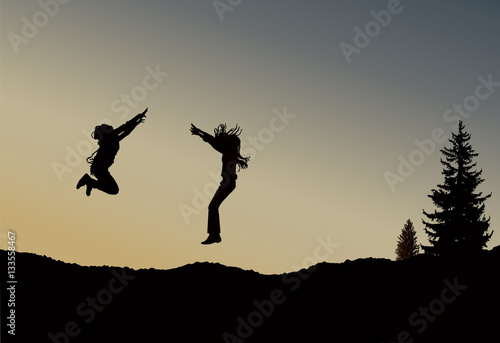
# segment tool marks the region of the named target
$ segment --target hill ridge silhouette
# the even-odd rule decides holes
[[[476,341],[498,338],[495,316],[500,306],[500,287],[497,275],[500,264],[500,245],[472,259],[453,261],[422,255],[400,261],[378,258],[364,258],[338,263],[323,262],[298,271],[280,274],[266,274],[212,262],[197,262],[170,269],[136,269],[106,266],[84,266],[30,253],[16,253],[16,338],[21,341],[52,342],[166,341],[207,342],[264,342],[329,340],[339,342],[409,342],[424,342],[463,341],[466,337]],[[0,249],[0,256],[6,258],[7,252]],[[8,311],[3,301],[2,314]]]

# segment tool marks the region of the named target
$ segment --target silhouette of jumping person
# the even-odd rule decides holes
[[[108,194],[115,195],[119,192],[118,186],[108,169],[114,162],[114,159],[120,147],[119,142],[131,133],[139,123],[144,122],[148,108],[147,109],[116,129],[111,126],[104,124],[95,127],[95,131],[92,134],[92,138],[98,140],[99,149],[86,159],[90,165],[90,172],[97,180],[86,174],[78,182],[76,188],[79,189],[86,184],[86,195],[90,196],[92,189],[96,188]]]
[[[238,165],[238,170],[248,168],[249,157],[242,157],[240,154],[240,140],[238,136],[241,134],[241,130],[236,124],[236,127],[228,130],[225,124],[220,124],[214,131],[214,136],[211,135],[199,129],[191,123],[191,134],[200,136],[204,141],[208,143],[216,150],[222,154],[222,173],[221,171],[222,180],[219,187],[209,205],[208,210],[208,220],[207,231],[209,235],[207,239],[201,243],[206,245],[221,242],[220,227],[219,208],[221,204],[236,187],[237,172],[236,168]]]

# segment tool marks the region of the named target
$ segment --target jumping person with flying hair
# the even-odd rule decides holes
[[[90,172],[97,180],[86,174],[78,182],[76,188],[79,189],[86,184],[86,195],[90,196],[92,189],[98,189],[108,194],[115,195],[119,192],[118,186],[108,169],[114,162],[114,159],[120,147],[119,142],[133,131],[139,123],[145,122],[147,107],[145,111],[139,114],[116,129],[109,125],[103,124],[96,126],[94,132],[92,132],[92,138],[98,140],[99,149],[86,159],[90,165]]]
[[[240,154],[240,140],[238,136],[242,133],[237,124],[235,128],[227,130],[226,124],[220,124],[214,131],[214,136],[211,135],[199,129],[191,123],[191,134],[200,136],[204,141],[208,143],[216,150],[222,154],[222,173],[221,171],[222,180],[219,187],[209,205],[208,210],[208,220],[207,231],[209,235],[207,239],[201,243],[206,245],[221,242],[220,227],[219,208],[221,204],[236,187],[237,171],[236,167],[238,166],[238,170],[248,168],[249,157],[242,157]]]

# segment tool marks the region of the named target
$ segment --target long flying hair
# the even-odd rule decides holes
[[[224,145],[228,147],[231,151],[230,152],[236,155],[236,162],[239,168],[238,170],[247,168],[250,157],[242,157],[240,154],[240,148],[241,142],[238,136],[241,134],[242,130],[237,124],[234,128],[227,130],[227,124],[221,124],[214,129],[214,135],[216,139],[221,139],[224,141]]]

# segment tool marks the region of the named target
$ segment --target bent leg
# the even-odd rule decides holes
[[[119,188],[116,182],[107,169],[103,169],[103,170],[96,171],[94,174],[97,179],[91,186],[111,195],[115,195],[119,193]]]

